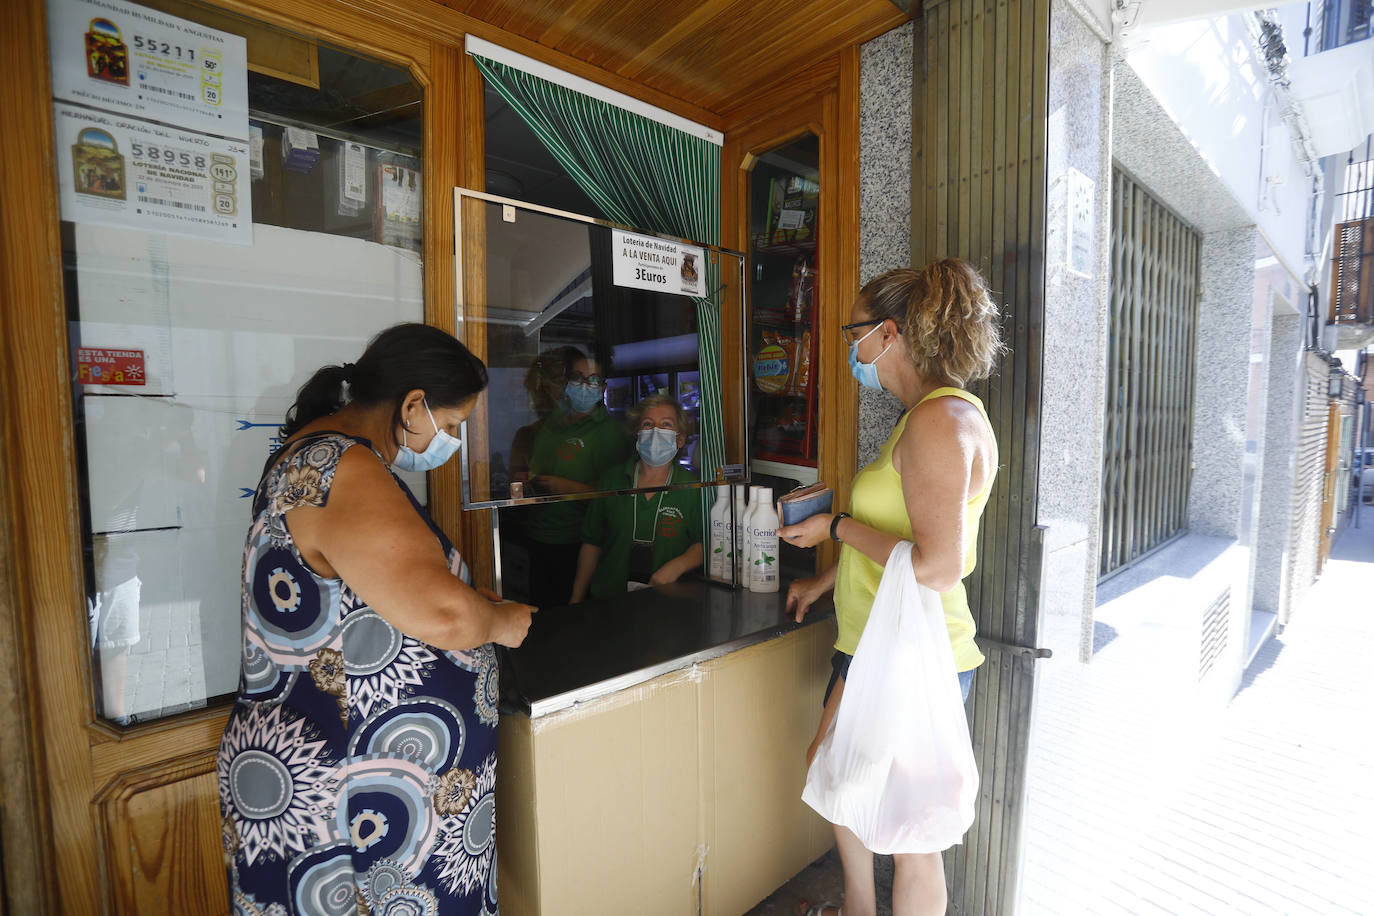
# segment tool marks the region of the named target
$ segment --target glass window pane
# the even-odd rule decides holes
[[[423,321],[421,154],[423,92],[407,71],[206,7],[178,4],[178,16],[247,38],[252,234],[248,245],[80,221],[62,225],[77,440],[80,449],[89,615],[97,713],[119,723],[146,721],[203,705],[237,691],[240,663],[240,574],[252,495],[296,390],[318,367],[357,359],[371,335],[399,321]],[[271,55],[287,44],[304,65],[294,70]],[[407,481],[424,498],[424,476]]]

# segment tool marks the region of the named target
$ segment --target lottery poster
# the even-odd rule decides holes
[[[252,245],[249,147],[246,142],[181,130],[133,118],[59,103],[54,106],[60,205],[65,220],[167,233],[243,245]]]
[[[54,100],[83,105],[197,132],[246,141],[248,137],[247,44],[243,37],[206,27],[178,17],[115,0],[50,0],[48,10]]]
[[[615,285],[680,295],[703,297],[703,249],[653,237],[613,230],[612,237],[613,274],[612,279]]]

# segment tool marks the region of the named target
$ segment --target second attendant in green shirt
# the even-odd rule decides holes
[[[590,596],[607,597],[642,588],[669,583],[703,562],[703,529],[700,492],[694,488],[601,498],[593,502],[582,524],[582,543],[572,595],[573,604]],[[600,480],[600,489],[613,490],[696,482],[697,478],[674,461],[687,438],[687,420],[679,404],[669,396],[657,395],[644,399],[634,411],[639,418],[636,442],[637,457],[611,470]]]

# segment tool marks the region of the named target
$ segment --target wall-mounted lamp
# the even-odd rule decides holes
[[[1333,368],[1328,380],[1328,398],[1335,400],[1339,400],[1342,396],[1344,379],[1338,368]]]

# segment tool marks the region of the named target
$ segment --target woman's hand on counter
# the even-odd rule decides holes
[[[785,614],[792,615],[795,622],[801,623],[814,602],[831,590],[834,586],[836,566],[832,566],[819,576],[793,580],[789,585],[785,610]]]
[[[675,582],[688,571],[701,565],[703,557],[703,545],[699,542],[690,547],[681,555],[664,563],[651,576],[649,583],[651,587],[661,586]]]
[[[813,547],[829,539],[831,522],[834,516],[830,513],[817,513],[793,525],[780,527],[777,532],[780,539],[791,545],[804,548]]]
[[[490,590],[480,589],[482,595],[492,601],[491,642],[511,648],[518,648],[526,637],[532,622],[532,615],[538,610],[534,606],[501,600],[497,595],[493,600]]]

